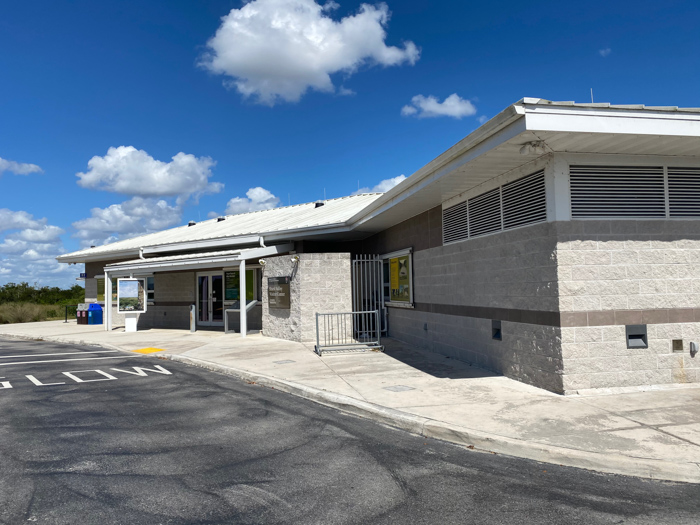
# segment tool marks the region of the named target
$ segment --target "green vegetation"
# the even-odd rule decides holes
[[[139,310],[143,309],[141,301],[138,297],[121,297],[119,300],[119,312]]]
[[[44,321],[52,319],[63,319],[65,314],[65,305],[73,305],[84,302],[84,288],[77,284],[69,289],[61,289],[57,287],[45,287],[30,286],[27,282],[17,284],[10,283],[0,286],[0,324]],[[75,317],[75,309],[69,309],[69,316]]]

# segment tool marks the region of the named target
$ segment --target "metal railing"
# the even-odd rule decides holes
[[[64,323],[68,323],[68,319],[69,309],[72,309],[72,317],[75,318],[78,306],[77,304],[75,305],[65,305],[65,318]]]
[[[381,319],[379,310],[366,311],[335,313],[316,313],[316,345],[315,350],[320,356],[326,351],[351,351],[375,349],[384,349],[381,345]]]

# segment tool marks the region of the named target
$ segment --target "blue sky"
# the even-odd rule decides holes
[[[2,9],[0,23],[0,283],[24,281],[63,286],[73,285],[80,268],[54,264],[53,258],[60,253],[220,214],[314,200],[348,195],[360,187],[386,189],[401,176],[411,174],[507,106],[525,96],[589,102],[591,87],[596,101],[700,107],[700,5],[697,1],[517,2],[391,1],[362,8],[360,2],[345,0],[320,6],[312,0],[198,1],[142,1],[11,2]]]

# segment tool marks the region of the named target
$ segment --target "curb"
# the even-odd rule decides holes
[[[288,381],[187,356],[170,354],[158,354],[159,357],[236,377],[245,381],[285,392],[349,414],[368,419],[421,436],[440,440],[463,446],[471,450],[523,458],[541,462],[614,474],[677,482],[700,483],[700,464],[688,462],[675,462],[591,452],[530,442],[483,432],[407,413],[360,400],[341,394],[326,391]]]

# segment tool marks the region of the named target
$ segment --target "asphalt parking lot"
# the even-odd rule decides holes
[[[695,485],[656,482],[541,464],[536,462],[474,452],[358,419],[295,397],[218,374],[149,356],[43,342],[0,339],[0,523],[136,523],[502,523],[520,521],[528,523],[696,523],[700,510],[700,488]]]

